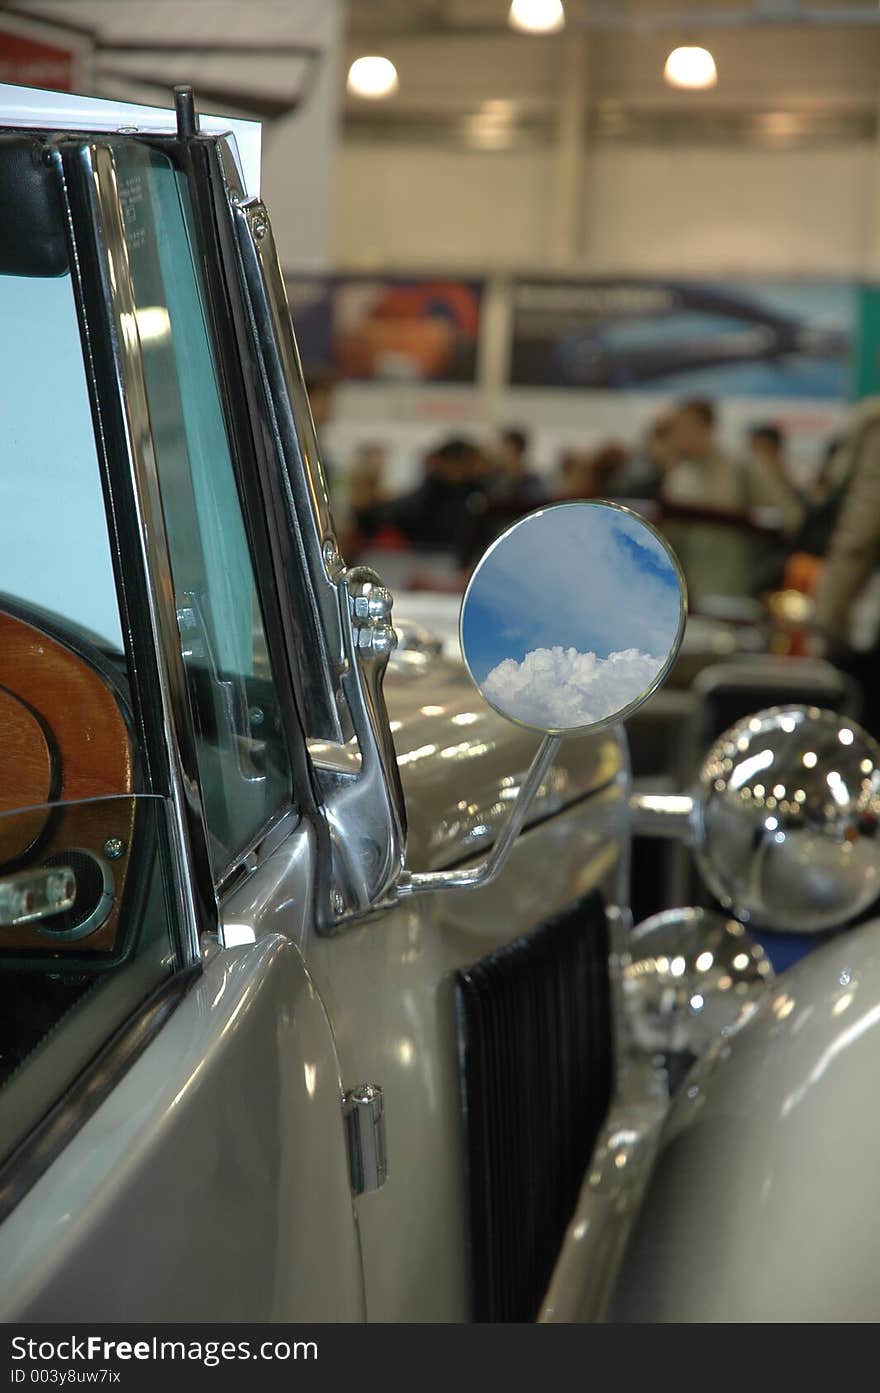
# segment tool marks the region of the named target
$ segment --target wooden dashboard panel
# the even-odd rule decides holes
[[[0,609],[0,873],[61,858],[70,850],[89,853],[113,882],[113,903],[103,921],[87,937],[69,938],[34,923],[0,931],[0,952],[10,949],[54,957],[69,952],[113,952],[117,946],[119,911],[128,866],[134,828],[134,772],[133,744],[120,697],[108,675],[100,670],[105,660],[96,652],[93,660],[34,624]],[[104,849],[110,838],[119,839],[123,853],[109,861]],[[80,800],[101,800],[120,794],[119,801],[84,803]],[[44,805],[55,805],[50,814]]]

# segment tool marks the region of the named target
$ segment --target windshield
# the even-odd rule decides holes
[[[73,284],[68,269],[61,200],[52,169],[35,156],[32,137],[0,135],[0,368],[4,408],[0,481],[0,1159],[14,1148],[129,1016],[181,966],[176,899],[170,891],[170,833],[167,800],[145,791],[144,758],[134,717],[135,680],[125,657],[103,487]]]

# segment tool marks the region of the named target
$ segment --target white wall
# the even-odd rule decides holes
[[[552,165],[547,151],[482,153],[463,150],[358,143],[341,145],[336,158],[332,247],[335,264],[349,268],[472,267],[476,270],[539,263],[546,234],[546,211],[552,188]]]
[[[714,274],[772,272],[845,276],[865,272],[871,247],[870,213],[877,152],[872,144],[791,152],[677,147],[598,150],[589,164],[585,250],[588,263],[597,268]]]
[[[793,151],[714,147],[605,145],[585,154],[581,270],[694,274],[772,273],[852,276],[877,270],[878,229],[874,212],[880,160],[875,145],[869,142]],[[553,181],[553,152],[547,149],[494,152],[439,149],[427,146],[356,142],[342,145],[336,162],[332,253],[335,264],[349,269],[370,267],[549,270],[547,249]]]
[[[171,106],[171,87],[178,82],[192,82],[201,109],[215,113],[224,109],[215,101],[200,100],[200,89],[233,92],[288,101],[304,88],[305,61],[284,51],[294,44],[319,50],[318,78],[300,109],[285,118],[264,122],[262,191],[272,215],[273,227],[282,262],[315,271],[328,263],[330,196],[338,126],[343,9],[341,0],[250,0],[246,6],[235,0],[138,0],[137,4],[110,0],[35,0],[29,8],[57,23],[83,26],[94,34],[99,50],[92,64],[92,91],[97,95]],[[241,46],[230,51],[202,51],[202,40]],[[101,44],[145,45],[143,51],[108,49],[101,58]],[[174,43],[177,51],[157,53],[148,46],[156,40]],[[247,104],[232,114],[247,115]]]

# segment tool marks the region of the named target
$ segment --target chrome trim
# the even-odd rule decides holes
[[[635,792],[629,797],[633,835],[677,838],[688,843],[692,837],[692,820],[694,809],[694,799],[688,795],[643,793]]]
[[[114,903],[116,892],[116,883],[111,869],[105,860],[86,848],[73,847],[65,849],[64,856],[74,851],[94,863],[101,875],[101,893],[91,913],[79,923],[67,929],[58,929],[42,923],[37,930],[50,940],[69,942],[81,940],[96,931],[106,920]],[[74,893],[69,905],[59,905],[55,908],[47,909],[38,917],[42,919],[54,914],[63,909],[75,907],[76,891],[76,874],[64,866],[63,870],[71,875],[74,881]]]
[[[136,319],[134,298],[112,149],[108,144],[63,142],[53,156],[72,196],[82,199],[105,308],[110,312],[105,322],[126,453],[124,464],[104,450],[113,509],[125,514],[130,503],[137,521],[138,564],[146,603],[152,658],[166,736],[165,753],[174,833],[171,838],[175,885],[183,935],[184,966],[200,961],[200,934],[216,929],[216,913],[195,746],[175,604],[169,554]],[[86,308],[83,322],[90,352],[91,386],[99,419],[107,409],[91,352],[93,329]],[[83,299],[84,286],[78,246],[75,273]],[[117,469],[125,494],[117,499]],[[76,217],[71,218],[75,242],[79,241]]]
[[[562,736],[548,735],[542,741],[519,790],[508,817],[488,855],[476,864],[462,869],[429,873],[405,873],[397,887],[397,894],[402,897],[421,892],[452,889],[462,889],[491,884],[497,877],[506,861],[515,839],[522,828],[529,808],[553,762],[562,740]]]
[[[296,571],[289,575],[297,617],[298,666],[304,685],[306,736],[343,742],[352,734],[340,697],[340,680],[348,661],[339,615],[338,584],[343,572],[330,511],[330,504],[274,239],[266,208],[259,202],[238,203],[231,194],[235,232],[255,354],[263,384],[263,430],[269,434],[283,491],[295,551]]]
[[[341,686],[352,715],[360,754],[360,765],[353,777],[340,773],[340,769],[316,768],[325,790],[323,809],[331,834],[330,928],[349,917],[358,917],[386,899],[403,873],[406,845],[405,803],[382,685],[389,655],[397,642],[391,622],[392,596],[369,568],[355,568],[345,574],[340,591],[340,622],[349,659]]]
[[[0,929],[35,922],[72,908],[76,897],[76,878],[70,866],[54,866],[22,871],[0,878]]]
[[[402,654],[414,655],[425,659],[440,658],[443,653],[443,640],[428,628],[412,620],[402,620],[398,618],[395,623],[395,627],[398,639],[398,651]]]
[[[361,752],[360,768],[352,774],[314,766],[318,811],[330,843],[319,880],[316,909],[319,932],[333,932],[343,920],[360,917],[386,899],[403,869],[406,828],[404,802],[382,687],[388,656],[397,640],[390,622],[391,598],[374,572],[346,570],[334,534],[329,499],[269,218],[262,202],[242,202],[228,190],[251,343],[248,350],[258,366],[261,388],[259,428],[266,442],[283,511],[284,578],[278,585],[286,587],[287,635],[294,671],[298,674],[305,736],[342,747],[354,736]]]
[[[262,865],[295,830],[301,821],[299,810],[294,807],[286,807],[278,811],[245,849],[236,853],[234,859],[219,877],[216,892],[221,911],[228,896]],[[219,929],[220,941],[223,942],[221,918]]]
[[[605,1318],[629,1238],[651,1176],[669,1103],[661,1092],[654,1096],[647,1089],[643,1097],[614,1104],[596,1145],[554,1272],[537,1317],[538,1323],[600,1322]]]
[[[348,1149],[351,1189],[356,1196],[378,1190],[386,1183],[387,1171],[383,1092],[378,1085],[366,1084],[346,1092],[343,1097],[343,1115]]]

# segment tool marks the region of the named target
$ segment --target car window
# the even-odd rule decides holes
[[[0,592],[41,607],[92,632],[102,644],[120,652],[122,640],[95,442],[74,297],[70,275],[46,276],[0,274],[0,378],[3,384],[2,466],[0,470]]]
[[[205,294],[196,260],[187,182],[163,153],[133,144],[117,147],[116,162],[154,444],[169,543],[175,595],[197,737],[199,768],[214,871],[219,877],[291,796],[290,761],[266,645],[262,615],[232,460],[205,309]]]
[[[138,747],[102,481],[70,272],[54,266],[43,274],[7,230],[0,276],[0,370],[3,380],[4,425],[0,459],[0,1160],[8,1156],[61,1098],[114,1033],[177,973],[183,961],[175,895],[169,891],[170,827],[165,799],[143,791],[143,751]],[[59,199],[58,243],[64,245]],[[0,146],[0,161],[12,146]]]

